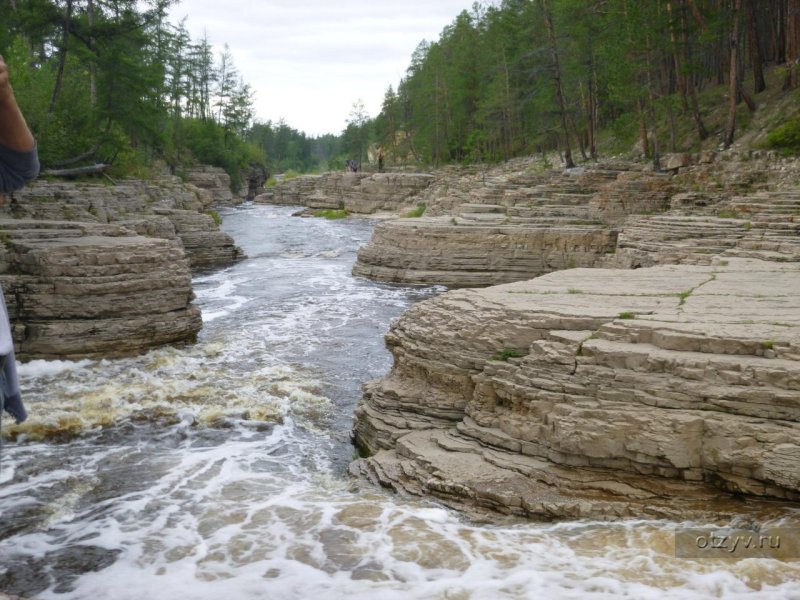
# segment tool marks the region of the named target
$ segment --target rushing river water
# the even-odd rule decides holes
[[[351,418],[363,381],[383,375],[391,363],[382,341],[390,321],[412,303],[437,291],[385,286],[350,277],[357,247],[368,239],[373,224],[364,220],[293,219],[288,208],[248,206],[224,211],[224,225],[250,257],[233,267],[194,279],[205,326],[197,344],[183,349],[164,348],[133,359],[69,363],[36,361],[22,366],[23,390],[32,419],[22,427],[3,429],[19,438],[4,448],[0,475],[0,591],[41,598],[134,600],[362,598],[378,599],[613,598],[800,598],[800,563],[750,559],[737,562],[677,560],[673,555],[674,523],[653,522],[475,525],[432,503],[396,496],[346,477],[346,466],[354,453],[349,443]]]

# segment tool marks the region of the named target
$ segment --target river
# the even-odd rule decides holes
[[[411,304],[442,290],[386,286],[351,277],[356,249],[371,236],[372,221],[291,218],[292,208],[249,205],[223,211],[223,229],[232,235],[250,258],[229,268],[194,278],[205,325],[197,343],[184,348],[165,348],[131,359],[74,362],[34,361],[21,367],[23,394],[32,418],[20,428],[4,424],[4,433],[18,438],[4,447],[0,469],[0,591],[46,599],[303,599],[316,597],[357,599],[636,598],[800,598],[800,563],[763,560],[723,561],[682,561],[673,557],[674,523],[645,522],[478,525],[435,503],[394,495],[348,477],[345,468],[354,455],[348,435],[362,382],[385,374],[391,363],[382,341],[391,320]]]

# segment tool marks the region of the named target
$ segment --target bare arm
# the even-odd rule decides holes
[[[35,145],[35,141],[18,106],[9,79],[8,68],[2,56],[0,56],[0,144],[18,152],[26,152],[32,150]]]

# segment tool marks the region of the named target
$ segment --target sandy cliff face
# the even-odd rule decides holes
[[[738,513],[780,510],[757,499],[800,500],[800,264],[731,258],[705,266],[666,266],[635,270],[577,269],[553,273],[533,280],[483,289],[453,291],[413,307],[395,323],[386,339],[395,363],[387,378],[367,384],[354,429],[355,440],[374,455],[353,464],[352,471],[399,490],[431,495],[472,512],[487,510],[546,518],[648,516],[652,517],[715,518]]]

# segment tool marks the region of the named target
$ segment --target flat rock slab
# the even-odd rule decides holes
[[[676,265],[634,270],[571,269],[530,280],[482,289],[455,290],[414,306],[393,325],[386,339],[395,361],[388,377],[368,384],[357,412],[354,439],[373,456],[353,464],[352,470],[386,486],[435,497],[469,511],[493,511],[542,518],[612,518],[631,516],[666,518],[702,518],[738,514],[780,514],[800,501],[800,283],[800,264],[731,258],[706,266]]]

